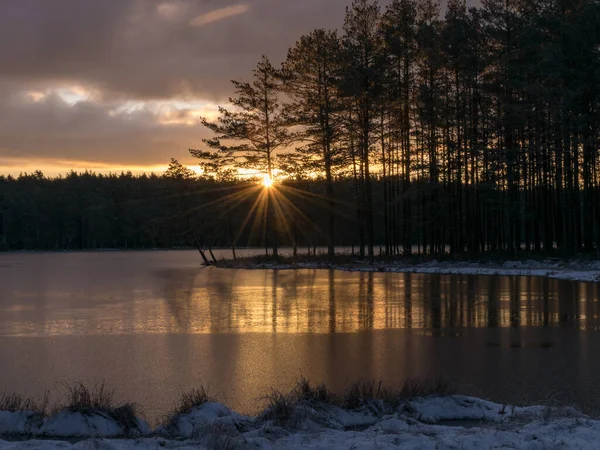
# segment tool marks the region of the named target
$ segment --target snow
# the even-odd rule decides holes
[[[74,412],[63,410],[49,417],[43,417],[36,413],[27,411],[17,412],[0,411],[0,435],[20,435],[54,437],[113,437],[124,436],[128,433],[120,424],[107,414],[101,411],[88,413]],[[137,426],[136,435],[149,435],[152,431],[148,424],[140,418],[136,418]]]
[[[114,437],[123,435],[124,431],[120,425],[107,415],[100,412],[89,415],[67,411],[62,411],[50,418],[49,418],[39,430],[39,434],[51,436],[73,436],[71,437],[93,436]]]
[[[298,269],[331,269],[354,272],[382,272],[436,274],[463,275],[482,275],[489,276],[493,275],[510,276],[532,276],[586,282],[600,282],[600,261],[556,261],[552,260],[540,261],[509,261],[499,264],[495,262],[450,262],[446,261],[440,262],[435,260],[422,263],[410,264],[402,261],[369,265],[359,261],[349,265],[340,265],[324,263],[271,264],[267,263],[247,264],[232,267],[247,269],[271,269],[275,270]]]
[[[179,437],[187,438],[191,438],[199,434],[207,428],[219,428],[225,435],[235,431],[239,428],[250,424],[251,418],[235,413],[225,406],[219,403],[213,402],[209,402],[194,408],[188,413],[177,417],[175,434]],[[173,431],[161,426],[156,429],[157,434],[171,434]]]
[[[419,421],[426,423],[437,423],[447,421],[459,421],[470,420],[500,423],[518,419],[538,419],[550,415],[564,417],[577,417],[582,416],[574,408],[564,407],[551,409],[544,406],[535,406],[521,407],[510,405],[501,405],[473,397],[457,395],[447,397],[419,398],[409,401],[408,406],[413,415],[417,416]]]
[[[344,410],[336,406],[323,404],[301,404],[296,407],[296,420],[281,424],[258,416],[254,418],[240,415],[219,403],[204,404],[179,417],[173,435],[161,435],[164,429],[159,428],[150,436],[132,439],[108,438],[119,435],[118,425],[102,414],[83,415],[79,413],[61,412],[40,424],[32,413],[16,413],[0,412],[0,450],[41,449],[87,449],[92,448],[122,450],[127,449],[201,449],[224,448],[255,449],[362,449],[464,449],[468,450],[495,448],[528,449],[599,449],[600,437],[600,422],[583,415],[570,408],[552,409],[544,406],[516,407],[498,404],[476,398],[456,395],[447,397],[418,398],[401,403],[397,408],[386,407],[375,401],[353,411]],[[45,438],[24,439],[30,436],[32,417]],[[81,439],[50,439],[49,436],[76,436]],[[6,431],[12,428],[16,434],[26,432],[27,436],[14,436]]]
[[[33,412],[27,411],[12,412],[6,411],[0,411],[0,435],[5,434],[29,434],[38,430],[43,422],[41,417],[40,417]]]

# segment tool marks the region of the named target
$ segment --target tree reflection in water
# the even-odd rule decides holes
[[[188,271],[180,276],[173,273],[166,274],[165,307],[154,319],[163,319],[165,328],[171,330],[176,326],[180,332],[197,333],[231,332],[314,333],[354,332],[377,329],[414,328],[436,335],[459,333],[465,328],[564,326],[597,329],[599,285],[532,277],[481,276],[383,273],[362,272],[354,273],[325,270],[273,271],[244,271],[207,269],[192,274]]]

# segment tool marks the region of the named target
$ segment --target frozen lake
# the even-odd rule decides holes
[[[288,390],[301,375],[339,391],[358,379],[381,379],[392,385],[408,377],[440,377],[454,381],[462,392],[503,402],[539,403],[553,398],[597,413],[600,390],[596,375],[600,373],[599,284],[521,277],[341,272],[322,270],[274,271],[203,268],[197,251],[140,252],[54,253],[0,253],[0,391],[40,396],[47,388],[60,393],[62,382],[105,383],[115,389],[116,399],[138,403],[151,421],[167,412],[182,391],[202,384],[225,404],[242,412],[255,412],[263,403],[261,397],[272,388]]]

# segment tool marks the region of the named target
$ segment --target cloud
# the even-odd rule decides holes
[[[43,94],[24,91],[10,93],[6,90],[0,89],[0,124],[0,166],[8,166],[7,161],[11,161],[12,172],[23,170],[16,166],[31,167],[35,161],[46,167],[51,160],[64,167],[67,161],[72,161],[73,167],[136,166],[156,166],[167,163],[171,156],[193,164],[187,149],[201,145],[201,139],[208,135],[199,123],[200,116],[214,117],[217,107],[214,103],[199,101],[107,101],[92,97],[82,97],[74,104],[64,93],[67,89],[47,89]]]
[[[194,27],[199,27],[245,13],[249,10],[249,5],[245,4],[241,4],[239,5],[231,6],[218,9],[198,16],[190,21],[190,25]]]
[[[231,93],[230,79],[247,78],[263,53],[277,62],[285,56],[287,51],[301,35],[319,27],[335,28],[342,25],[345,7],[351,0],[247,0],[242,3],[238,0],[113,0],[92,1],[71,0],[0,0],[0,80],[29,83],[31,90],[44,90],[48,84],[69,83],[94,87],[108,97],[154,99],[182,96],[226,100]],[[219,21],[219,26],[205,26]]]
[[[157,6],[156,10],[158,14],[166,19],[171,20],[177,20],[182,18],[188,11],[188,5],[182,1],[165,1],[167,2],[161,3]]]
[[[262,54],[267,54],[276,65],[299,37],[315,28],[338,28],[342,25],[345,9],[349,0],[0,0],[0,164],[8,158],[14,161],[28,162],[67,161],[122,165],[144,165],[164,164],[172,156],[191,163],[186,148],[199,146],[206,132],[197,122],[198,114],[208,114],[216,104],[224,104],[232,93],[231,79],[248,79]]]

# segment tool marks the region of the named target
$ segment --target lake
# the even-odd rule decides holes
[[[539,403],[551,400],[575,405],[589,412],[598,413],[600,360],[599,305],[600,284],[522,277],[346,272],[323,270],[272,271],[204,268],[196,251],[134,251],[128,252],[0,253],[0,391],[40,396],[49,388],[56,399],[66,383],[81,382],[91,385],[102,381],[115,390],[116,400],[137,402],[152,422],[171,408],[181,392],[201,384],[230,407],[244,413],[258,412],[269,389],[288,390],[301,375],[326,385],[338,392],[357,380],[380,379],[392,386],[408,377],[431,378],[442,376],[455,384],[460,391],[501,402]]]

